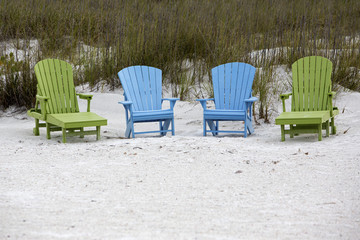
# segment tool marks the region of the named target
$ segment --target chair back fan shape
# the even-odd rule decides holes
[[[38,95],[47,96],[49,97],[48,103],[47,107],[48,113],[70,113],[79,112],[79,108],[74,85],[73,80],[73,73],[71,65],[67,62],[55,59],[48,59],[39,62],[34,68],[38,83],[37,87]]]
[[[138,111],[161,110],[162,86],[162,70],[153,67],[143,66],[135,66],[133,67],[129,67],[122,70],[118,74],[122,85],[124,89],[125,100],[133,102],[133,111]]]
[[[232,63],[227,63],[216,67],[212,69],[212,76],[214,92],[215,105],[216,109],[237,110],[244,110],[246,106],[244,100],[251,97],[252,90],[252,86],[255,74],[256,68],[250,65],[245,63],[234,62]]]
[[[318,111],[329,110],[328,98],[327,94],[331,91],[331,85],[332,63],[329,59],[323,57],[315,56],[307,57],[298,60],[294,63],[292,65],[293,90],[292,93],[292,111]]]

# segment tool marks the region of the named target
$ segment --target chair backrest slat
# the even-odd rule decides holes
[[[316,58],[316,68],[314,82],[315,82],[314,85],[314,105],[313,103],[314,109],[312,110],[317,111],[321,109],[321,106],[318,105],[320,92],[320,81],[315,81],[315,79],[321,79],[321,69],[322,59],[320,58]]]
[[[327,95],[331,90],[331,84],[332,62],[328,59],[318,56],[310,56],[298,60],[292,65],[293,83],[292,110],[295,111],[311,111],[328,110]]]
[[[147,94],[144,83],[145,78],[146,79],[148,79],[147,76],[143,76],[142,70],[141,66],[134,66],[134,70],[138,89],[141,103],[143,110],[149,110],[148,107],[147,102],[147,98],[146,94]]]
[[[250,97],[251,96],[253,79],[254,79],[256,69],[250,65],[241,64],[239,67],[240,75],[241,73],[243,75],[241,77],[242,81],[240,81],[241,91],[239,101],[237,101],[239,104],[238,108],[241,109],[245,109],[245,104],[244,99],[246,99]]]
[[[78,102],[77,100],[75,88],[73,80],[73,72],[70,64],[65,63],[67,62],[62,61],[62,71],[65,76],[63,79],[64,79],[64,82],[69,84],[69,92],[70,101],[68,102],[70,105],[71,112],[78,112]]]
[[[60,75],[56,73],[55,68],[55,61],[54,59],[53,64],[49,64],[49,62],[47,62],[48,66],[45,71],[46,71],[50,74],[50,78],[54,79],[54,81],[48,81],[50,92],[51,98],[53,98],[54,99],[53,104],[54,104],[54,108],[57,113],[61,113],[62,108],[60,104],[60,99],[59,90],[57,82],[58,81],[57,76]]]
[[[213,87],[215,102],[215,107],[217,108],[221,108],[220,105],[220,88],[218,79],[220,78],[219,73],[219,69],[222,69],[222,67],[216,67],[212,69],[212,71]],[[218,99],[219,99],[219,101],[215,101]]]
[[[45,67],[44,68],[46,79],[47,89],[49,93],[48,97],[49,96],[51,100],[50,102],[49,100],[49,105],[51,105],[53,110],[53,113],[59,113],[58,109],[57,108],[55,90],[54,92],[53,81],[51,80],[55,79],[55,74],[54,72],[50,70],[50,65],[52,65],[49,61],[45,61],[47,62],[44,62]]]
[[[55,84],[57,93],[58,92],[60,92],[60,89],[64,89],[64,84],[62,80],[61,68],[61,63],[59,60],[55,59],[54,60],[53,70],[56,74],[57,73],[55,77],[56,77],[56,83],[58,84]],[[64,97],[61,96],[61,94],[58,94],[58,101],[59,112],[61,113],[65,113],[70,111],[67,111]],[[66,92],[66,91],[67,90],[63,91]],[[50,66],[52,66],[51,64]]]
[[[235,109],[239,106],[236,106],[237,101],[238,103],[237,97],[238,99],[240,98],[239,94],[236,94],[238,87],[240,87],[241,86],[237,86],[238,82],[237,80],[239,73],[239,71],[241,75],[240,69],[239,68],[237,69],[233,69],[231,76],[231,82],[232,82],[230,94],[230,109]],[[240,67],[241,69],[241,66]]]
[[[232,78],[232,74],[225,74],[224,79],[224,96],[228,96],[229,97],[225,97],[224,106],[224,108],[229,109],[230,109],[231,96],[230,94],[231,84],[233,79]],[[231,64],[228,64],[224,66],[225,68],[225,73],[227,73],[232,72],[232,68]]]
[[[147,110],[152,110],[152,106],[151,89],[151,82],[146,80],[147,79],[149,79],[149,68],[142,68],[139,66],[142,76],[143,85],[145,94],[145,98],[144,99],[146,102],[145,106]]]
[[[49,113],[64,113],[79,112],[78,104],[76,96],[75,88],[73,78],[72,68],[70,64],[64,61],[59,60],[55,59],[46,59],[37,63],[34,68],[38,83],[37,90],[39,95],[49,97],[48,104],[48,109],[47,109]]]
[[[162,87],[162,71],[156,68],[147,66],[132,66],[125,68],[118,72],[118,75],[123,88],[126,99],[133,102],[133,107],[135,111],[140,111],[157,110],[161,109]]]
[[[154,68],[153,67],[151,68],[154,73],[155,73],[155,88],[156,90],[154,94],[155,94],[156,102],[155,109],[153,110],[157,110],[161,109],[161,105],[162,91],[162,71],[160,69]]]
[[[158,81],[157,78],[156,73],[158,72],[155,70],[160,70],[160,79],[162,74],[160,69],[152,68],[154,67],[149,67],[149,75],[151,91],[151,98],[152,108],[153,110],[157,109],[161,109],[161,107],[159,107],[160,102],[159,102],[157,82]],[[160,92],[160,99],[161,97],[161,91]],[[160,81],[161,83],[161,78]],[[161,88],[159,89],[161,90]]]
[[[212,69],[212,76],[214,92],[215,104],[216,109],[240,110],[245,110],[245,104],[244,100],[251,97],[252,87],[256,69],[252,66],[245,63],[233,62],[220,65]]]
[[[308,95],[308,107],[309,111],[314,111],[315,101],[314,102],[315,90],[315,84],[316,66],[316,58],[314,59],[309,58],[311,59],[310,64],[314,65],[309,67],[313,69],[309,73],[309,78]]]

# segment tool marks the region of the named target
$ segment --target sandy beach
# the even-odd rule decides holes
[[[0,239],[360,239],[360,93],[343,92],[338,95],[335,102],[341,113],[336,118],[337,134],[317,142],[317,134],[301,135],[291,139],[287,136],[285,142],[280,142],[280,128],[273,123],[256,125],[255,133],[245,138],[239,135],[202,136],[202,108],[198,103],[181,101],[175,106],[176,136],[139,135],[134,139],[124,139],[125,122],[124,110],[117,102],[122,100],[121,92],[93,92],[92,111],[108,119],[108,126],[102,128],[102,137],[100,141],[95,141],[95,136],[69,137],[66,144],[61,143],[61,133],[52,133],[52,140],[46,140],[45,129],[41,129],[40,136],[33,136],[32,131],[34,121],[23,112],[13,107],[2,113],[0,117]],[[228,129],[242,128],[242,124],[227,122],[222,125]],[[154,124],[136,124],[137,130],[158,127]],[[86,111],[86,101],[79,100],[81,111]]]

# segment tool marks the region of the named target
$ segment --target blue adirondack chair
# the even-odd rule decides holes
[[[214,93],[214,98],[206,99],[197,99],[202,105],[204,111],[203,114],[203,135],[206,136],[207,132],[211,132],[215,137],[219,132],[236,133],[243,133],[245,138],[247,135],[247,130],[250,135],[254,130],[252,126],[252,106],[253,102],[257,101],[257,97],[252,97],[252,86],[256,70],[255,67],[245,63],[234,62],[217,66],[212,69],[212,77]],[[219,130],[219,121],[244,121],[244,131],[223,131]],[[215,101],[215,109],[207,109],[206,103],[210,100]],[[211,130],[207,130],[207,123],[210,129]]]
[[[160,132],[160,134],[164,136],[168,132],[172,132],[172,135],[175,135],[174,120],[174,114],[173,109],[178,98],[162,98],[162,71],[156,68],[147,66],[132,66],[125,68],[118,72],[118,76],[124,90],[124,95],[125,101],[118,102],[123,105],[125,109],[127,128],[126,126],[125,137],[129,138],[132,133],[133,139],[137,133],[138,134],[153,133]],[[134,123],[138,123],[140,122],[159,122],[160,127],[159,131],[134,132]],[[170,109],[162,109],[162,104],[164,100],[170,101]],[[168,128],[171,122],[171,130]]]

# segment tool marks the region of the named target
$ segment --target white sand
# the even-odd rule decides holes
[[[95,142],[95,136],[70,137],[67,144],[61,144],[61,133],[52,133],[52,139],[47,141],[44,128],[37,137],[32,135],[33,121],[23,113],[1,112],[0,121],[0,239],[360,239],[360,93],[342,93],[337,97],[336,104],[342,113],[336,117],[337,134],[318,142],[316,134],[298,136],[291,140],[288,135],[285,142],[280,142],[280,127],[273,124],[262,124],[255,127],[255,133],[244,140],[243,136],[223,134],[219,137],[202,137],[202,110],[199,104],[179,101],[175,107],[176,123],[176,136],[139,135],[134,139],[123,139],[125,126],[123,106],[116,104],[123,97],[118,93],[95,93],[91,110],[108,119],[108,126],[102,128],[102,139]],[[137,124],[137,129],[149,129],[149,125]],[[86,101],[80,100],[82,111],[86,110]],[[235,126],[230,123],[225,124],[231,128]],[[149,124],[155,128],[158,124]]]

